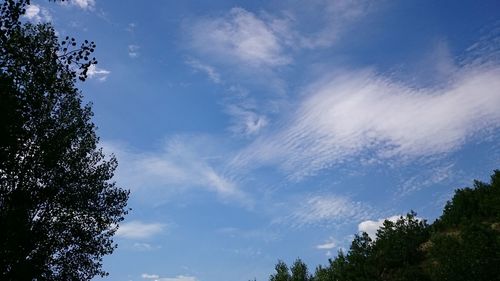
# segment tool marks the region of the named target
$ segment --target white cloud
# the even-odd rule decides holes
[[[40,22],[48,22],[52,20],[52,17],[48,10],[38,5],[34,4],[31,4],[26,7],[26,12],[24,16],[25,17],[29,20],[37,23]]]
[[[196,277],[192,276],[183,275],[179,275],[175,277],[160,277],[159,275],[155,274],[149,274],[145,273],[140,276],[144,279],[149,279],[155,281],[196,281],[198,280]]]
[[[321,244],[316,246],[317,249],[325,249],[329,250],[335,248],[337,246],[335,242],[326,242],[328,243]]]
[[[427,165],[426,169],[421,169],[419,174],[408,177],[405,178],[397,192],[397,196],[404,196],[422,189],[423,188],[436,185],[436,184],[444,182],[449,182],[452,180],[457,180],[457,173],[454,169],[455,163],[438,163],[440,164],[434,167]]]
[[[358,231],[361,232],[365,232],[371,237],[369,238],[375,239],[376,237],[377,230],[382,226],[385,220],[389,220],[390,221],[395,222],[402,216],[398,215],[396,215],[384,219],[380,219],[375,221],[371,220],[367,220],[362,222],[358,224]]]
[[[139,221],[132,221],[126,223],[120,224],[116,236],[121,237],[132,239],[148,238],[156,235],[162,232],[165,228],[165,224],[157,223],[146,223]]]
[[[254,111],[254,109],[240,105],[235,104],[231,104],[227,106],[226,111],[233,119],[233,123],[230,129],[233,133],[246,136],[253,135],[257,134],[261,129],[268,125],[268,120],[265,116]]]
[[[358,231],[361,232],[365,232],[369,235],[371,239],[377,239],[376,235],[377,231],[383,224],[386,220],[390,221],[395,223],[396,222],[403,217],[404,218],[403,216],[399,215],[395,215],[384,219],[380,219],[375,221],[374,220],[370,220],[362,221],[362,222],[358,224]],[[419,217],[415,217],[418,221],[422,221],[423,219]]]
[[[343,31],[344,32],[356,21],[366,16],[374,6],[373,1],[361,0],[348,0],[326,1],[314,1],[311,3],[313,20],[320,20],[323,27],[319,30],[306,35],[299,35],[296,44],[306,48],[316,48],[329,47],[336,43]]]
[[[150,251],[155,249],[159,249],[161,247],[157,246],[154,246],[148,243],[141,242],[137,242],[133,244],[133,248],[139,251]]]
[[[247,196],[230,177],[223,172],[223,168],[216,168],[217,164],[211,160],[220,157],[217,152],[210,152],[210,146],[213,141],[205,136],[178,136],[168,139],[160,151],[150,152],[138,152],[121,145],[113,143],[104,143],[105,151],[114,153],[120,163],[116,174],[119,182],[132,189],[133,195],[147,197],[158,201],[166,199],[174,193],[195,188],[202,188],[215,193],[223,200],[234,200],[243,204],[249,204]]]
[[[217,84],[222,82],[221,81],[220,74],[216,71],[214,67],[211,66],[194,59],[190,59],[185,62],[196,71],[199,71],[204,73],[208,76],[211,81]]]
[[[106,80],[107,78],[111,72],[108,70],[103,69],[98,67],[94,64],[92,64],[89,68],[87,72],[88,77],[91,79],[95,78],[96,79],[101,82],[107,81]]]
[[[137,26],[137,24],[132,22],[133,23],[129,23],[125,29],[127,31],[131,33],[134,33]]]
[[[277,66],[289,64],[292,60],[285,54],[283,44],[280,33],[274,31],[270,21],[259,18],[254,14],[241,8],[233,8],[226,16],[218,18],[209,18],[197,21],[190,28],[192,47],[202,53],[210,56],[214,56],[222,60],[229,60],[255,67],[268,66]]]
[[[89,10],[93,9],[95,6],[95,0],[69,0],[69,2],[70,4],[78,7],[82,9]]]
[[[129,57],[134,58],[138,57],[139,56],[139,52],[140,46],[133,44],[129,45],[128,46],[128,53]]]
[[[372,212],[369,206],[361,202],[356,202],[346,197],[331,195],[324,195],[320,196],[314,196],[310,197],[303,202],[299,203],[298,207],[293,210],[291,214],[280,220],[282,223],[291,224],[292,226],[299,227],[310,225],[329,225],[333,223],[343,223],[352,220],[360,220],[368,217]]]
[[[348,72],[324,78],[313,84],[303,93],[304,99],[300,101],[294,114],[282,124],[275,132],[259,138],[251,145],[242,151],[232,162],[235,167],[252,165],[275,164],[280,166],[291,178],[300,179],[328,167],[350,160],[365,153],[382,160],[397,159],[413,159],[447,153],[457,150],[467,141],[499,127],[500,121],[500,67],[470,67],[458,72],[450,82],[440,88],[417,88],[404,85],[368,71]]]

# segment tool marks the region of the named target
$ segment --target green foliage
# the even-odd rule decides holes
[[[477,181],[474,182],[474,188],[466,188],[457,190],[452,200],[448,202],[441,217],[435,224],[436,230],[430,238],[427,270],[434,280],[500,280],[500,274],[500,227],[500,175],[500,171],[496,170],[492,176],[489,184]]]
[[[376,238],[373,242],[366,233],[356,234],[346,255],[341,250],[335,259],[329,259],[328,266],[318,266],[310,280],[317,281],[420,281],[487,281],[500,280],[500,220],[500,171],[496,170],[492,176],[490,183],[475,181],[473,188],[458,189],[452,199],[446,204],[442,216],[431,225],[424,220],[418,219],[416,213],[412,211],[395,222],[386,220],[378,231]],[[269,279],[273,280],[291,280],[286,264],[279,262],[279,269],[284,279]]]
[[[400,217],[396,222],[386,220],[383,225],[377,232],[377,239],[374,245],[373,255],[375,260],[375,266],[378,272],[377,277],[381,280],[427,280],[423,274],[418,274],[421,272],[420,265],[425,258],[425,254],[421,249],[421,245],[429,239],[429,228],[426,221],[420,220],[416,217],[416,213],[412,211],[404,217]]]
[[[307,265],[301,260],[297,259],[293,264],[289,270],[288,266],[282,261],[278,261],[275,267],[276,273],[270,276],[269,281],[307,281],[312,280],[310,275],[308,271]]]
[[[278,261],[278,262],[275,267],[276,274],[270,276],[269,280],[272,281],[287,281],[291,280],[291,276],[289,272],[288,266],[282,261]]]
[[[107,275],[101,268],[102,257],[113,252],[115,245],[111,239],[126,212],[128,193],[110,181],[117,164],[113,157],[107,159],[99,148],[90,105],[82,105],[82,97],[75,85],[76,79],[85,80],[88,67],[97,61],[88,57],[95,46],[92,42],[85,42],[78,47],[74,39],[60,44],[51,24],[21,23],[20,18],[29,2],[8,0],[0,4],[0,130],[2,134],[0,141],[0,280],[89,280],[97,275]]]

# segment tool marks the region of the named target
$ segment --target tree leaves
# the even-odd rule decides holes
[[[91,106],[82,104],[82,95],[75,86],[76,79],[85,80],[89,67],[98,62],[90,56],[95,48],[95,42],[85,41],[78,46],[76,39],[67,37],[60,44],[51,24],[34,24],[18,22],[28,1],[9,1],[2,2],[0,6],[0,129],[2,135],[0,141],[0,280],[91,280],[95,275],[106,276],[106,272],[102,270],[102,257],[113,252],[116,246],[113,242],[112,237],[127,211],[128,191],[116,186],[112,179],[117,163],[114,157],[106,157],[98,146],[98,139],[92,119]]]

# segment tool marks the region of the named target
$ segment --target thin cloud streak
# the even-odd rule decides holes
[[[157,223],[146,223],[139,221],[129,221],[131,222],[124,223],[120,225],[116,234],[117,237],[122,237],[130,239],[150,238],[151,237],[161,233],[165,229],[165,224]]]
[[[160,151],[149,151],[145,152],[135,151],[124,145],[110,142],[103,143],[104,149],[108,152],[114,153],[120,163],[117,172],[118,182],[130,188],[133,195],[148,198],[157,202],[168,199],[173,194],[201,188],[216,193],[222,200],[232,200],[247,206],[252,205],[251,200],[238,186],[231,178],[223,173],[208,160],[211,156],[206,154],[208,140],[200,136],[176,136],[167,140]]]
[[[144,273],[140,276],[144,279],[155,281],[196,281],[198,280],[196,277],[192,276],[183,275],[179,275],[175,277],[161,277],[157,274],[150,274]]]
[[[188,65],[196,71],[202,72],[202,73],[206,74],[211,81],[217,84],[222,83],[221,79],[220,74],[216,71],[214,67],[211,66],[194,59],[190,59],[186,61],[187,66]]]

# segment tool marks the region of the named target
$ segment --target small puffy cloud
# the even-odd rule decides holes
[[[96,79],[101,82],[107,81],[106,80],[107,78],[111,72],[108,70],[97,67],[95,64],[92,64],[89,68],[87,72],[88,77],[91,79]]]
[[[48,22],[52,20],[52,17],[48,10],[38,5],[34,4],[31,4],[26,7],[26,12],[24,16],[26,18],[31,21],[38,23],[39,22]]]
[[[139,56],[139,52],[140,46],[133,44],[129,45],[128,46],[128,53],[129,57],[134,58],[138,57]]]
[[[222,82],[221,81],[220,75],[215,69],[215,68],[207,64],[205,64],[197,60],[193,59],[186,60],[186,64],[196,71],[202,72],[202,73],[206,74],[211,81],[217,84]]]
[[[232,8],[229,13],[222,17],[216,18],[206,18],[197,21],[189,27],[190,39],[192,47],[201,53],[221,59],[256,67],[266,66],[269,67],[285,65],[291,63],[291,58],[285,54],[284,43],[281,37],[282,34],[273,29],[272,21],[261,18],[250,12],[241,8]]]
[[[396,215],[384,219],[380,219],[375,221],[371,220],[367,220],[362,222],[358,224],[358,231],[361,232],[365,232],[371,237],[369,238],[375,239],[376,237],[377,230],[382,226],[385,220],[390,220],[388,221],[396,222],[401,216]]]
[[[165,224],[157,223],[146,223],[139,221],[133,221],[125,223],[120,225],[116,234],[118,237],[122,237],[131,239],[135,239],[148,238],[156,235],[162,232],[165,228]]]
[[[140,276],[144,279],[155,281],[196,281],[198,280],[196,277],[192,276],[182,275],[178,275],[175,277],[160,277],[159,275],[155,274],[149,274],[145,273]]]
[[[334,248],[336,247],[336,243],[334,242],[326,242],[328,243],[321,244],[316,246],[317,249],[325,249],[329,250]]]

